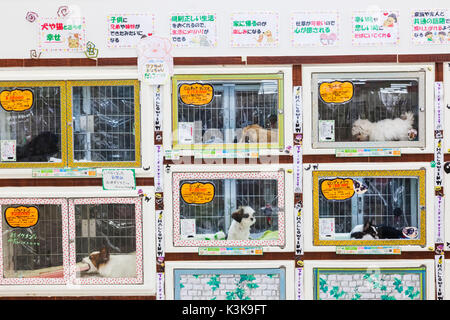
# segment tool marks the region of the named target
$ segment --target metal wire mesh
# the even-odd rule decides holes
[[[5,277],[20,277],[21,271],[42,269],[52,267],[63,266],[62,224],[61,205],[47,204],[43,205],[32,205],[38,209],[39,217],[38,223],[34,226],[29,228],[11,228],[6,222],[4,218],[2,226],[3,230],[3,255],[4,273]],[[10,207],[17,207],[22,206],[18,204],[13,206],[7,205],[2,206],[3,217],[5,217],[5,210]]]
[[[385,225],[398,228],[409,227],[418,227],[419,222],[418,193],[418,178],[362,178],[356,179],[369,188],[364,194],[355,194],[352,198],[341,201],[328,200],[320,192],[319,199],[319,218],[335,218],[335,233],[347,233],[351,231],[353,227],[371,220],[374,225]],[[322,180],[318,180],[320,184]]]
[[[318,107],[319,120],[334,120],[335,134],[335,142],[342,142],[354,141],[352,134],[352,128],[353,124],[358,118],[367,119],[372,122],[377,122],[381,120],[398,118],[406,112],[412,112],[414,115],[414,121],[413,126],[418,132],[419,97],[418,93],[419,85],[417,80],[364,80],[360,79],[356,80],[347,80],[342,81],[351,81],[354,86],[354,97],[348,102],[340,104],[325,103],[319,96]],[[320,80],[316,87],[319,88],[322,82],[340,81],[338,78],[331,80]],[[419,131],[415,140],[419,139]]]
[[[135,161],[135,135],[134,131],[135,115],[135,107],[134,86],[79,86],[73,88],[72,100],[73,112],[74,134],[74,159],[78,161]]]
[[[118,253],[128,253],[136,251],[136,231],[135,208],[134,204],[77,204],[75,207],[75,227],[76,259],[77,263],[94,251],[98,251],[104,247],[109,247],[111,254]]]
[[[43,86],[41,87],[20,87],[16,88],[6,87],[0,87],[0,92],[6,90],[10,91],[16,89],[22,90],[27,89],[33,92],[34,99],[32,107],[28,110],[17,112],[11,111],[9,112],[0,107],[0,140],[16,140],[16,162],[48,162],[52,156],[56,162],[61,159],[61,96],[60,87],[56,86]]]

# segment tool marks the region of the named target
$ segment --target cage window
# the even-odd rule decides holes
[[[72,118],[72,124],[73,150],[69,150],[69,161],[72,166],[136,166],[140,161],[140,152],[139,133],[140,129],[138,85],[137,81],[99,81],[81,81],[77,82],[69,82],[71,96]]]
[[[174,148],[199,148],[203,146],[215,147],[220,146],[243,146],[256,145],[269,148],[279,148],[283,143],[283,75],[175,75],[172,82],[173,97],[173,129]]]
[[[175,241],[176,245],[181,246],[187,245],[191,246],[203,243],[207,240],[218,245],[227,245],[244,241],[251,243],[263,243],[274,246],[280,246],[284,241],[284,227],[279,228],[284,225],[284,178],[282,173],[273,172],[267,173],[253,173],[223,173],[183,174],[174,173],[173,188],[174,195]],[[235,229],[238,224],[246,225],[245,234],[236,234]]]

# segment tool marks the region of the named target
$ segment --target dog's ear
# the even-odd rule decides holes
[[[241,206],[238,210],[232,213],[231,217],[239,223],[241,222],[244,214],[244,210]]]

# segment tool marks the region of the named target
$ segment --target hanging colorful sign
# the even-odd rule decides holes
[[[135,48],[142,36],[151,36],[154,32],[154,24],[155,16],[152,14],[111,14],[107,16],[108,31],[107,40],[107,46],[110,48]]]
[[[161,210],[156,210],[155,214],[156,218],[156,254],[157,258],[164,258],[165,255],[164,250],[164,226],[163,211]]]
[[[326,103],[342,103],[350,101],[353,97],[354,92],[354,88],[352,83],[348,81],[342,82],[338,81],[334,81],[330,83],[328,82],[324,82],[320,84],[319,89],[321,99]]]
[[[33,104],[33,92],[28,89],[17,89],[13,90],[5,90],[1,91],[0,96],[0,104],[2,108],[6,111],[14,111],[18,112],[25,111],[31,108]]]
[[[155,145],[155,192],[163,192],[163,156],[164,154],[162,145]]]
[[[39,219],[39,213],[38,208],[31,206],[33,207],[18,206],[20,207],[10,207],[5,210],[5,219],[8,225],[13,228],[28,228],[32,227],[36,225]]]
[[[169,39],[155,36],[149,36],[140,40],[137,45],[138,67],[138,71],[140,80],[146,83],[154,85],[161,85],[165,84],[173,73],[173,66],[172,45]]]
[[[339,17],[337,12],[301,12],[297,13],[294,13],[291,18],[291,37],[293,47],[304,46],[333,46],[337,45],[339,38],[339,30],[338,21]]]
[[[184,201],[189,204],[205,204],[210,202],[214,199],[215,193],[215,186],[211,183],[204,183],[196,182],[194,183],[184,183],[181,187],[181,196]]]
[[[450,10],[446,9],[436,9],[434,10],[416,10],[412,12],[412,31],[411,36],[413,43],[417,45],[440,44],[450,44]]]
[[[435,104],[434,108],[435,112],[434,122],[435,134],[435,142],[434,161],[435,165],[434,170],[435,182],[434,180],[435,188],[435,243],[444,243],[444,206],[445,206],[443,198],[444,170],[444,152],[443,145],[444,113],[443,115],[444,91],[443,82],[435,82]]]
[[[267,13],[259,12],[247,12],[243,13],[234,13],[231,17],[231,47],[274,47],[278,46],[279,39],[278,14],[273,12],[265,12]]]
[[[172,43],[176,47],[217,47],[217,29],[216,24],[217,20],[215,14],[207,13],[175,13],[170,16],[171,29],[170,34]]]
[[[296,284],[297,289],[296,300],[303,300],[304,298],[303,288],[304,278],[303,266],[299,267],[297,267],[296,269],[297,275],[296,273],[296,278],[297,286]],[[298,261],[302,264],[304,262],[300,261]]]
[[[302,203],[297,203],[295,206],[294,210],[294,214],[296,218],[296,234],[295,238],[296,238],[295,250],[295,254],[298,256],[303,255],[303,232],[302,234],[303,226],[302,207]]]
[[[193,84],[182,84],[179,88],[179,95],[182,102],[189,105],[200,106],[208,104],[211,102],[214,96],[214,89],[212,85],[206,84],[195,83]]]
[[[157,286],[156,299],[159,300],[165,300],[165,294],[164,290],[165,276],[163,272],[158,272],[157,275]]]
[[[368,11],[366,12],[354,12],[352,19],[352,41],[353,45],[397,45],[399,42],[399,15],[398,11]]]
[[[436,299],[439,300],[444,300],[444,291],[445,287],[444,280],[445,275],[444,271],[444,264],[445,258],[444,254],[438,254],[436,255],[435,256],[435,271],[436,291]]]
[[[53,51],[76,52],[82,52],[86,50],[86,36],[85,17],[59,17],[57,18],[39,18],[38,23],[38,47],[41,52]]]

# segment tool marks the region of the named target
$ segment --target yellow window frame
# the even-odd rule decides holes
[[[0,168],[62,168],[67,166],[67,109],[66,105],[67,99],[66,81],[23,81],[5,82],[0,82],[0,87],[21,88],[46,87],[60,87],[60,112],[61,144],[61,162],[0,162]]]
[[[313,244],[316,246],[336,246],[359,245],[384,245],[388,246],[393,245],[413,245],[426,246],[426,212],[425,205],[426,169],[419,169],[417,170],[364,170],[342,171],[313,171]],[[418,190],[419,201],[418,205],[419,215],[419,221],[420,231],[418,239],[388,240],[359,240],[324,240],[319,238],[319,195],[320,193],[319,178],[326,178],[329,177],[382,177],[386,178],[393,177],[417,177],[419,180]]]
[[[284,145],[284,76],[282,73],[275,73],[271,74],[179,74],[172,77],[172,134],[172,146],[174,150],[184,150],[188,149],[193,150],[223,149],[227,150],[258,149],[282,149]],[[178,130],[178,81],[187,81],[191,82],[200,81],[204,82],[209,81],[216,81],[219,80],[278,80],[278,104],[277,108],[278,112],[277,116],[282,115],[282,117],[278,117],[278,143],[234,143],[212,144],[178,144],[178,136],[174,135],[175,130]]]
[[[68,113],[67,111],[68,135],[68,166],[76,168],[79,167],[140,167],[141,163],[141,147],[140,140],[141,142],[140,131],[141,128],[140,123],[140,107],[139,80],[83,80],[81,81],[67,81],[67,94],[68,98],[67,105]],[[107,162],[109,161],[95,162],[78,162],[74,160],[73,131],[73,120],[72,97],[72,88],[82,86],[122,86],[124,85],[132,85],[134,88],[134,122],[135,144],[135,161],[115,161]]]

